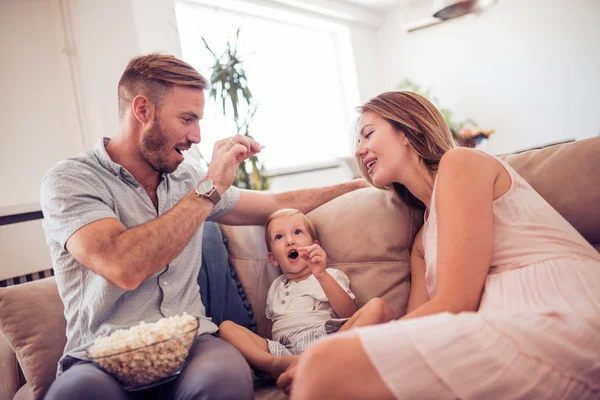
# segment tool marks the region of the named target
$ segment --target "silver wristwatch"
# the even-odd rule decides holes
[[[199,182],[195,190],[197,197],[203,197],[207,198],[215,205],[220,201],[221,197],[211,179],[205,178]]]

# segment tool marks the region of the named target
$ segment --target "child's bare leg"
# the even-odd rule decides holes
[[[230,321],[224,321],[219,328],[219,337],[223,340],[231,344],[239,350],[251,366],[257,369],[268,373],[276,378],[291,366],[296,364],[298,360],[298,356],[276,356],[269,353],[268,345],[266,340],[247,329]]]
[[[393,312],[389,305],[382,298],[374,298],[369,301],[354,314],[338,331],[345,331],[353,328],[378,324],[388,322],[393,319]]]

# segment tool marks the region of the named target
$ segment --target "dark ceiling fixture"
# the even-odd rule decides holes
[[[443,20],[447,20],[463,16],[472,13],[480,11],[490,6],[496,2],[496,0],[434,0],[434,10],[433,17]]]

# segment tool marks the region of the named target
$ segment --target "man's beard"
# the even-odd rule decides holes
[[[179,164],[179,162],[168,161],[170,154],[174,149],[165,147],[169,144],[169,137],[167,132],[162,127],[160,121],[156,115],[155,116],[153,122],[149,129],[145,132],[142,139],[141,152],[143,157],[153,169],[160,173],[170,173],[176,170]]]

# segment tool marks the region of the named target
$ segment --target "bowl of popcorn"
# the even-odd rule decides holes
[[[111,335],[96,339],[94,343],[87,348],[87,357],[92,361],[114,377],[129,391],[140,390],[174,379],[182,371],[190,349],[197,334],[199,325],[199,318],[185,314],[164,318],[152,323],[143,322],[128,329],[115,330]]]

